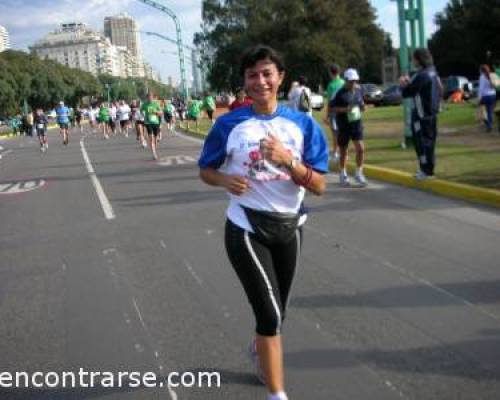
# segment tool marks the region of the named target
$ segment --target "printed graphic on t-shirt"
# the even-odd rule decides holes
[[[264,155],[259,145],[259,148],[253,150],[248,153],[249,159],[244,165],[248,170],[247,174],[249,178],[259,181],[283,180],[283,181],[291,179],[290,175],[279,167],[275,165],[271,162],[265,159]]]

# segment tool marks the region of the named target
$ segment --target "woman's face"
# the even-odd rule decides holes
[[[276,64],[269,60],[260,60],[253,66],[246,69],[244,78],[246,91],[251,98],[257,103],[261,104],[265,104],[277,101],[277,94],[284,77],[284,73],[278,71]]]

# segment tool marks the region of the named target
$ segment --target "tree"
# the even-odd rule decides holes
[[[384,39],[383,32],[375,23],[376,15],[368,0],[203,0],[203,20],[202,31],[196,34],[195,43],[202,53],[202,63],[207,67],[209,83],[215,90],[230,90],[242,84],[238,69],[239,56],[248,46],[260,43],[274,47],[283,55],[287,68],[285,87],[300,75],[305,75],[314,89],[328,81],[328,65],[334,61],[346,67],[350,66],[358,68],[365,80],[380,81]]]
[[[500,64],[500,38],[498,34],[498,26],[500,26],[500,0],[450,0],[444,11],[436,15],[435,22],[438,28],[429,42],[429,47],[434,56],[437,67],[441,75],[464,75],[470,78],[477,78],[480,63],[491,63]],[[488,57],[487,53],[491,51],[491,57]]]

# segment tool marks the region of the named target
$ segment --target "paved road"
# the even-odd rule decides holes
[[[0,179],[0,371],[124,371],[151,371],[165,377],[170,372],[220,372],[222,388],[106,388],[0,389],[0,399],[242,399],[264,399],[264,390],[257,384],[244,350],[254,328],[250,311],[226,258],[222,238],[226,194],[200,183],[195,162],[201,143],[178,136],[164,138],[161,151],[162,163],[151,162],[149,153],[140,149],[133,138],[115,137],[108,141],[94,135],[74,135],[66,149],[52,133],[49,151],[41,155],[34,140],[19,138],[1,142]],[[287,385],[292,400],[492,399],[500,397],[500,213],[409,189],[374,182],[368,189],[340,189],[333,175],[327,193],[321,198],[307,198],[312,212],[305,231],[304,251],[285,330]],[[109,205],[105,213],[93,183],[98,180]],[[83,146],[92,164],[91,174],[82,155]]]

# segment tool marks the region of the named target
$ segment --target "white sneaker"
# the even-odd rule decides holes
[[[361,186],[367,186],[367,181],[364,175],[360,172],[361,173],[356,173],[354,177],[355,181]]]
[[[428,180],[428,179],[432,179],[433,177],[432,175],[428,175],[422,171],[418,171],[415,175],[415,179],[419,181]]]
[[[285,392],[278,392],[280,393],[272,394],[268,394],[267,399],[268,400],[288,400],[288,398]]]
[[[261,384],[265,385],[265,378],[262,370],[260,366],[258,352],[257,354],[256,343],[254,339],[248,346],[248,353],[251,360],[254,366],[255,375]]]
[[[148,146],[147,145],[147,142],[145,141],[142,142],[142,146],[145,150]]]
[[[341,186],[350,186],[350,180],[348,175],[343,173],[340,173],[339,177],[339,181]]]

